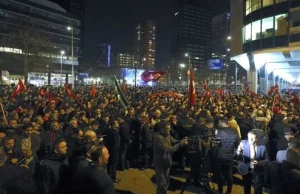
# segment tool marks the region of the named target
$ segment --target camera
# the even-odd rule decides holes
[[[221,139],[219,138],[215,138],[211,136],[190,136],[188,140],[188,144],[189,152],[200,152],[202,150],[202,146],[201,141],[205,141],[206,143],[202,145],[209,147],[210,148],[216,149],[221,147]]]

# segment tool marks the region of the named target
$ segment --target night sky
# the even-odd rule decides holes
[[[90,66],[94,66],[97,59],[97,44],[111,44],[114,56],[118,53],[125,52],[133,52],[134,29],[135,25],[139,20],[155,20],[157,24],[156,61],[157,67],[161,67],[167,64],[170,60],[172,28],[172,4],[173,0],[109,0],[103,1],[95,0],[93,1],[87,0],[85,19],[84,20],[85,25],[83,53],[83,68],[86,69]],[[217,15],[230,10],[229,9],[230,5],[229,4],[230,0],[213,0],[213,6],[213,15]]]

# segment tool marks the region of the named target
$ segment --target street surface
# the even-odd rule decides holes
[[[120,183],[116,183],[115,186],[118,193],[123,194],[155,194],[156,189],[155,180],[154,176],[155,174],[154,170],[150,169],[143,170],[133,169],[131,168],[130,170],[118,171],[117,178],[122,179]],[[184,184],[187,175],[181,172],[175,172],[171,178],[171,182],[168,194],[179,194]],[[236,174],[234,177],[234,185],[233,189],[232,194],[243,194],[243,188],[241,185],[241,176]],[[192,194],[201,193],[201,189],[193,186],[189,185],[185,190],[184,194]],[[251,193],[254,193],[253,188]],[[214,183],[216,189],[218,188]],[[226,189],[224,186],[224,192]]]

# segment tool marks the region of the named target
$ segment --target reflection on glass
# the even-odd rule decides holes
[[[288,23],[287,18],[287,14],[283,14],[275,16],[275,33],[276,31],[275,35],[278,36],[286,35],[287,33]]]
[[[274,17],[269,17],[262,20],[262,38],[266,38],[274,36],[273,35],[274,30],[273,21]]]

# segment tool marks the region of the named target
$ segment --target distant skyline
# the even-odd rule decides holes
[[[83,49],[83,69],[85,69],[96,64],[97,58],[97,44],[112,44],[112,51],[114,56],[121,52],[129,52],[133,51],[134,29],[135,25],[138,21],[150,19],[157,22],[156,62],[158,68],[166,64],[170,61],[172,29],[173,5],[173,0],[165,0],[163,1],[159,0],[145,1],[141,2],[140,0],[112,0],[108,1],[87,1],[85,19],[84,17],[85,27],[85,33]],[[213,16],[229,11],[230,0],[213,0]]]

